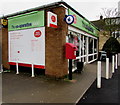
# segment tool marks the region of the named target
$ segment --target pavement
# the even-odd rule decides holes
[[[92,84],[97,84],[93,82],[96,80],[96,76],[97,62],[96,62],[89,64],[85,65],[83,72],[81,74],[73,73],[73,79],[74,80],[70,81],[67,79],[56,79],[56,80],[45,76],[43,75],[36,75],[36,77],[32,78],[30,73],[24,72],[20,72],[19,76],[18,74],[17,76],[14,71],[12,71],[8,73],[3,73],[2,76],[2,99],[3,103],[43,103],[60,103],[62,104],[67,103],[65,104],[69,103],[72,105],[74,105],[79,102],[79,101],[89,89]],[[102,62],[102,76],[104,79],[105,73],[105,62]],[[112,74],[110,71],[110,78],[112,78]]]
[[[2,74],[0,72],[0,105],[1,105],[2,101]]]

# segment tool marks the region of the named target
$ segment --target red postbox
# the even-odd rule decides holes
[[[66,43],[66,59],[76,59],[76,52],[78,49],[76,48],[78,47],[73,44],[71,43]]]

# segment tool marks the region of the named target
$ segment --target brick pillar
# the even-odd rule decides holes
[[[1,70],[2,58],[2,28],[0,28],[0,68]]]
[[[64,22],[63,18],[64,20],[65,14],[65,8],[63,7],[56,7],[51,9],[53,13],[57,14],[58,22],[58,28],[53,28],[49,27],[48,28],[46,24],[45,41],[45,63],[46,61],[45,66],[46,66],[45,70],[46,68],[45,74],[50,76],[60,78],[68,74],[68,63],[66,58],[65,57],[65,50],[66,36],[68,32],[68,25]],[[46,12],[46,18],[45,23],[47,23],[47,9]]]
[[[8,63],[8,28],[2,28],[2,63],[4,68],[6,69],[10,69],[10,67]]]

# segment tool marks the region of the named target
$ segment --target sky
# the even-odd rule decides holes
[[[118,8],[118,3],[120,0],[62,0],[64,1],[74,8],[76,10],[82,15],[86,18],[91,21],[95,20],[99,20],[100,15],[103,13],[102,7],[103,8]],[[33,8],[47,4],[59,1],[61,0],[1,0],[0,7],[0,17],[4,15],[6,15],[14,13],[25,10],[32,8]]]

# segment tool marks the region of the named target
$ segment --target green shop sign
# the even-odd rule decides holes
[[[68,13],[69,15],[73,15],[74,17],[74,23],[71,24],[71,25],[84,31],[97,37],[98,37],[98,31],[99,33],[98,29],[89,22],[87,21],[88,20],[81,17],[74,12],[70,9],[68,9]]]
[[[32,12],[20,15],[8,18],[8,30],[10,31],[19,30],[31,28],[41,27],[44,26],[44,11],[35,11],[33,12]]]

